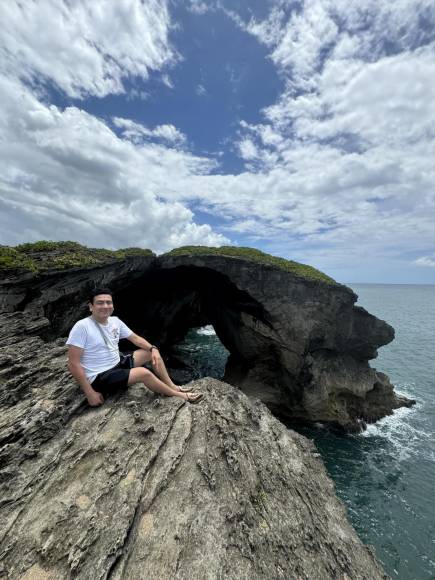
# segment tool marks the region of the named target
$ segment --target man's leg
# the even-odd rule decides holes
[[[175,385],[169,376],[165,365],[163,359],[159,355],[158,360],[156,365],[152,365],[154,371],[163,383],[167,385],[178,392],[180,390],[179,386]],[[133,354],[133,358],[135,367],[141,367],[145,364],[151,362],[151,352],[141,349],[137,349]]]
[[[154,392],[167,395],[168,396],[173,396],[178,397],[191,403],[198,403],[203,397],[203,395],[199,393],[185,393],[174,389],[170,387],[153,374],[151,371],[143,367],[138,367],[130,370],[128,382],[128,386],[136,383],[141,382],[147,387]]]

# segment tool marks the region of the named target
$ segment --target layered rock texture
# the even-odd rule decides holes
[[[363,546],[346,520],[345,513],[312,443],[284,427],[260,401],[253,401],[236,388],[216,380],[202,379],[194,385],[206,395],[201,405],[191,406],[177,399],[158,397],[138,385],[107,400],[101,408],[90,408],[67,373],[65,348],[62,339],[45,342],[41,337],[53,331],[49,320],[29,311],[0,314],[0,577],[25,580],[100,579],[162,580],[245,579],[307,579],[372,580],[387,579],[369,548]]]
[[[38,264],[48,263],[40,254],[32,261],[34,272],[7,270],[0,286],[0,311],[24,311],[36,317],[45,317],[50,322],[39,334],[46,339],[65,336],[75,321],[87,314],[86,297],[90,286],[110,286],[114,292],[116,312],[136,333],[144,335],[168,354],[183,339],[190,328],[212,324],[220,340],[230,353],[224,379],[266,403],[273,412],[293,420],[328,422],[349,430],[357,430],[402,406],[413,403],[397,395],[387,377],[371,368],[368,361],[376,357],[378,348],[394,338],[393,328],[354,304],[358,298],[350,289],[337,283],[314,269],[246,249],[223,248],[218,250],[187,248],[163,256],[137,255],[89,265],[67,269],[37,269]]]

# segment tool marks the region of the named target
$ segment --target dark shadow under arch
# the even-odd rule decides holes
[[[136,332],[142,335],[168,353],[172,346],[181,342],[185,337],[189,329],[209,325],[213,326],[220,341],[231,354],[232,359],[249,364],[249,359],[256,354],[246,347],[246,342],[242,327],[246,326],[244,317],[271,326],[268,314],[262,305],[247,293],[241,290],[226,276],[209,268],[190,266],[181,266],[167,269],[156,268],[148,271],[140,278],[114,295],[115,307],[115,314],[123,320]]]

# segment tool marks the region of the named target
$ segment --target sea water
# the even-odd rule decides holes
[[[435,580],[435,286],[348,284],[359,295],[358,304],[393,326],[397,336],[392,343],[380,349],[378,358],[370,362],[372,366],[388,375],[398,391],[418,402],[412,409],[401,409],[371,426],[361,435],[339,435],[320,425],[300,430],[303,434],[313,439],[336,486],[337,493],[347,507],[349,518],[363,542],[373,546],[379,559],[390,576],[402,580]],[[228,353],[215,334],[211,326],[190,333],[182,348],[193,366],[196,377],[207,376],[222,378]]]
[[[371,426],[361,435],[341,437],[316,429],[311,433],[335,482],[338,494],[347,506],[350,519],[363,541],[373,545],[388,574],[402,580],[427,580],[435,578],[435,286],[354,284],[350,287],[358,294],[358,303],[371,313],[391,324],[396,330],[395,341],[379,349],[379,355],[370,365],[388,374],[397,391],[418,401],[413,409],[403,409]]]

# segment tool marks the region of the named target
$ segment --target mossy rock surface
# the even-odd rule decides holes
[[[151,250],[134,247],[125,248],[117,250],[109,250],[101,248],[89,248],[73,241],[67,241],[57,242],[44,240],[39,242],[21,244],[14,247],[0,246],[0,270],[7,271],[30,271],[35,273],[48,270],[59,270],[73,268],[91,267],[136,256],[147,257],[156,256]],[[320,271],[310,266],[268,254],[253,248],[229,246],[216,247],[200,246],[184,246],[167,252],[164,256],[177,256],[216,255],[234,258],[238,258],[274,267],[291,273],[302,278],[336,284],[333,279]]]
[[[58,270],[81,267],[88,267],[125,259],[134,256],[155,256],[151,250],[132,247],[116,250],[110,250],[98,248],[89,248],[76,242],[69,241],[57,242],[44,240],[32,243],[26,243],[14,247],[0,246],[0,270],[18,271],[23,270],[34,272],[49,270]]]
[[[256,249],[247,247],[225,246],[218,247],[196,246],[184,246],[163,254],[167,256],[176,256],[215,255],[239,258],[274,267],[291,273],[299,277],[306,279],[320,281],[336,285],[336,281],[322,272],[308,265],[289,260],[279,257],[273,256]]]

